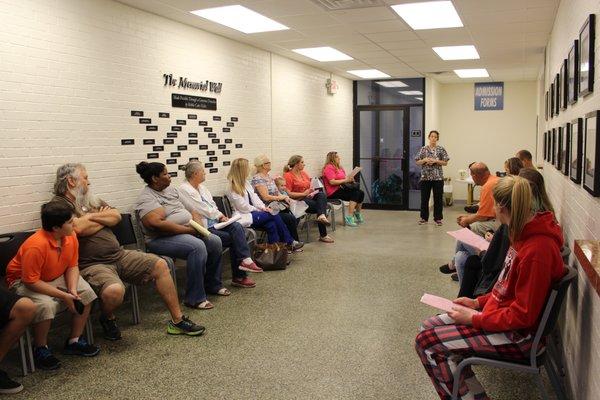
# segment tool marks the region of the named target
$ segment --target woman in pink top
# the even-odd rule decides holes
[[[349,202],[348,210],[350,214],[345,217],[345,223],[347,226],[356,227],[358,223],[363,223],[364,219],[361,213],[362,203],[364,199],[364,192],[358,186],[353,177],[347,177],[345,172],[340,163],[340,157],[337,152],[329,152],[326,157],[326,162],[323,171],[323,181],[328,198],[344,200]]]
[[[334,239],[327,234],[326,226],[331,224],[326,217],[327,203],[327,197],[324,192],[314,190],[311,186],[311,178],[304,170],[304,161],[302,156],[294,155],[289,159],[288,163],[284,168],[284,173],[283,178],[285,179],[289,197],[296,200],[303,200],[308,206],[307,213],[317,214],[317,219],[320,236],[320,241],[327,243],[333,243]]]

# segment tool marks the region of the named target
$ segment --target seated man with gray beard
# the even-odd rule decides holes
[[[87,170],[82,164],[66,164],[58,168],[54,188],[54,199],[68,204],[75,210],[74,229],[79,239],[79,265],[81,276],[90,284],[101,300],[101,311],[100,322],[104,331],[104,337],[109,340],[117,340],[121,338],[121,333],[116,323],[114,312],[123,302],[125,290],[123,281],[137,285],[154,281],[157,290],[170,312],[172,320],[168,322],[167,330],[168,334],[183,334],[191,336],[201,335],[206,328],[196,324],[182,314],[176,290],[167,265],[163,259],[153,254],[123,249],[110,227],[117,225],[121,219],[120,213],[103,201],[90,194]]]

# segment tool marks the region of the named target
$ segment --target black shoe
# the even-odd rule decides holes
[[[116,318],[109,319],[104,315],[102,314],[99,319],[99,321],[103,329],[104,334],[104,338],[111,341],[115,341],[121,339],[122,337],[120,330],[116,322]]]
[[[0,370],[0,394],[13,394],[21,392],[23,388],[22,384],[16,382],[9,378],[5,371]]]
[[[48,346],[44,346],[42,347],[35,347],[33,352],[34,354],[34,361],[36,368],[44,370],[55,370],[59,368],[61,364],[59,360],[54,356]]]
[[[88,344],[86,340],[82,337],[80,337],[77,342],[69,344],[68,339],[63,350],[63,354],[70,355],[77,355],[87,357],[91,357],[95,356],[99,353],[100,349],[99,347],[94,345]]]
[[[459,280],[457,273],[453,273],[451,276],[452,281],[454,281],[458,282]]]
[[[439,267],[440,272],[444,273],[445,274],[451,274],[456,272],[456,270],[454,269],[450,269],[449,264],[445,264]]]
[[[464,208],[465,212],[470,213],[477,213],[479,209],[479,206],[477,205],[473,205],[471,206],[465,206]]]
[[[205,327],[196,324],[184,315],[179,323],[175,324],[173,321],[169,321],[167,329],[167,333],[173,335],[178,335],[182,334],[190,336],[199,336],[203,334],[205,330]]]

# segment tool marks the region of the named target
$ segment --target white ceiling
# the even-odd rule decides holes
[[[431,76],[444,83],[466,81],[457,77],[451,70],[462,68],[487,68],[491,80],[535,80],[543,63],[544,49],[549,37],[560,0],[452,0],[464,24],[464,28],[457,28],[414,31],[388,6],[424,0],[324,0],[329,2],[361,5],[378,2],[379,6],[329,11],[319,5],[317,0],[117,0],[122,3],[238,41],[243,42],[351,79],[359,79],[346,70],[376,68],[396,78]],[[193,15],[188,11],[231,4],[240,4],[288,26],[291,30],[254,34],[245,34]],[[293,48],[331,46],[351,56],[355,60],[336,62],[318,62],[292,52]],[[432,50],[432,46],[463,45],[474,44],[480,55],[480,60],[443,61]]]

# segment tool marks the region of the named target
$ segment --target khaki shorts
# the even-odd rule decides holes
[[[485,235],[486,231],[491,229],[495,231],[499,228],[500,224],[499,222],[494,219],[490,220],[484,221],[478,221],[471,224],[470,224],[469,228],[475,233],[483,237]]]
[[[113,264],[97,264],[91,265],[80,270],[81,276],[89,283],[96,293],[101,294],[104,289],[109,286],[115,284],[123,285],[123,281],[135,285],[142,285],[152,280],[151,275],[152,270],[160,257],[153,254],[130,250],[123,250],[123,255]]]
[[[64,302],[57,298],[36,292],[29,289],[20,280],[16,280],[11,289],[15,291],[18,295],[30,298],[37,306],[36,312],[33,323],[37,323],[43,321],[53,319],[58,313],[67,309]],[[87,305],[94,301],[97,297],[88,283],[80,276],[77,285],[77,291],[83,304]],[[67,292],[64,275],[52,281],[46,283],[54,287]]]

